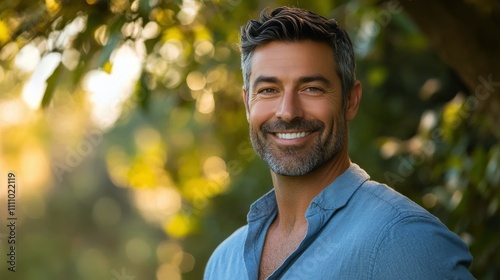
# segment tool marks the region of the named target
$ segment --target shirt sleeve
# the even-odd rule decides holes
[[[211,256],[206,266],[203,279],[206,280],[218,280],[247,279],[247,275],[243,257],[243,246],[246,235],[246,226],[236,231],[218,246]]]
[[[420,215],[400,218],[387,226],[387,230],[380,234],[379,245],[375,250],[371,259],[373,279],[426,279],[430,280],[455,279],[474,279],[468,268],[471,263],[472,259],[467,246],[457,235],[449,230],[436,217]]]

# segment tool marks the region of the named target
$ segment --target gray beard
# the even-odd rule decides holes
[[[301,120],[288,123],[281,121],[263,124],[259,132],[256,131],[250,127],[250,137],[252,145],[257,155],[263,159],[274,173],[285,176],[302,176],[322,166],[336,157],[340,152],[344,145],[346,130],[345,123],[342,118],[338,122],[334,124],[333,131],[328,135],[324,141],[321,140],[321,134],[325,132],[324,124],[318,121],[307,121]],[[309,130],[309,128],[315,129],[319,129],[320,135],[316,138],[314,142],[306,146],[274,147],[267,145],[267,131],[273,131],[286,129]]]

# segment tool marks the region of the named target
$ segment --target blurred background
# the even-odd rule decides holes
[[[380,1],[370,0],[286,1],[199,0],[9,0],[0,2],[0,278],[36,280],[73,279],[201,279],[208,258],[217,245],[236,229],[245,224],[249,205],[272,187],[268,170],[251,148],[241,96],[242,82],[238,51],[239,28],[265,8],[286,5],[307,8],[327,17],[334,17],[351,34],[357,57],[357,75],[363,85],[363,100],[357,117],[350,125],[350,151],[352,159],[371,174],[372,179],[386,183],[432,212],[467,242],[474,257],[471,270],[478,279],[498,279],[500,275],[500,104],[499,100],[500,82],[500,4],[496,0]],[[7,199],[8,171],[16,175],[16,273],[8,271],[9,237]]]

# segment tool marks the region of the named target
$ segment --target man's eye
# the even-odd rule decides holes
[[[262,89],[257,92],[260,94],[273,94],[279,92],[275,89],[271,88],[264,88],[266,89]]]
[[[304,91],[309,92],[317,93],[322,92],[322,89],[321,89],[317,87],[308,87],[304,89]]]

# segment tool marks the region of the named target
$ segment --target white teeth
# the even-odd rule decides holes
[[[300,138],[304,137],[310,133],[304,132],[299,132],[297,133],[276,133],[277,137],[281,139],[286,139],[288,140],[293,139]]]

